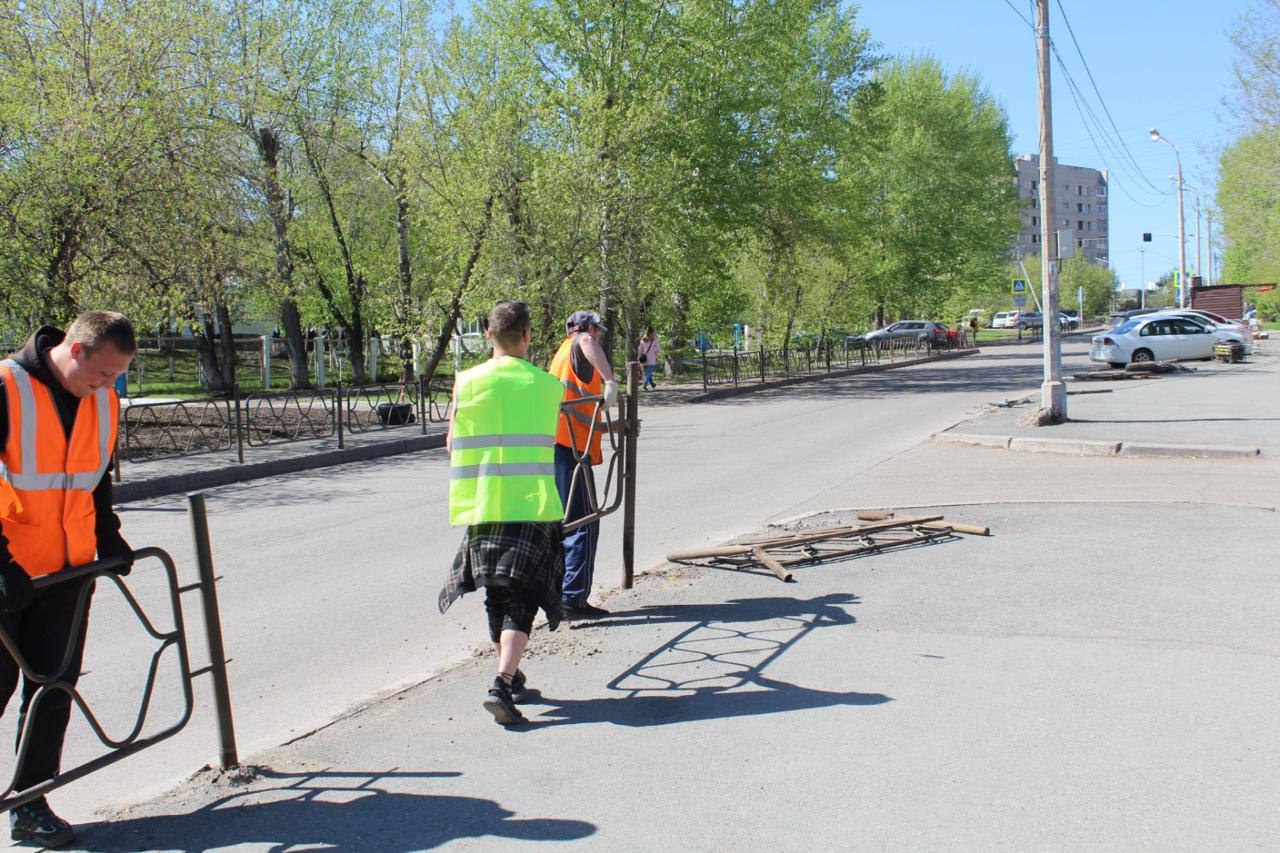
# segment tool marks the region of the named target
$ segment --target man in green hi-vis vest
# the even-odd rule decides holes
[[[498,659],[498,673],[482,704],[501,725],[515,725],[525,721],[513,698],[525,689],[525,675],[518,669],[539,606],[547,612],[549,630],[555,630],[562,617],[561,589],[564,571],[562,521],[564,512],[554,478],[554,446],[563,388],[556,378],[525,360],[530,340],[530,320],[526,304],[501,300],[489,313],[487,334],[493,345],[493,358],[456,376],[453,409],[445,445],[450,449],[450,524],[468,526],[439,602],[441,612],[464,593],[484,586],[489,629]]]

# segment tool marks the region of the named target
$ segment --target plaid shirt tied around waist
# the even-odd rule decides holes
[[[438,596],[438,608],[442,614],[461,596],[480,587],[497,586],[528,590],[546,613],[550,630],[555,630],[562,618],[562,585],[564,569],[562,524],[558,522],[498,522],[477,524],[468,526],[453,561],[445,584]]]

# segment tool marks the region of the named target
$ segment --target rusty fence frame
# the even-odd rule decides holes
[[[39,685],[31,697],[18,734],[15,763],[8,783],[0,792],[0,812],[11,810],[173,736],[185,728],[194,715],[194,679],[207,673],[212,676],[220,749],[220,765],[225,769],[238,763],[213,569],[203,494],[189,495],[191,521],[195,545],[198,581],[180,586],[176,564],[167,552],[155,546],[134,550],[133,562],[157,559],[163,567],[174,628],[161,631],[147,615],[116,569],[125,564],[122,557],[103,559],[32,578],[32,586],[38,591],[69,583],[80,583],[72,629],[59,666],[52,673],[35,672],[6,628],[0,623],[0,644],[17,664],[23,677]],[[153,653],[134,725],[123,737],[111,737],[76,687],[64,680],[77,644],[88,629],[86,617],[90,598],[98,579],[112,580],[146,633],[160,643]],[[107,752],[21,791],[14,791],[31,747],[31,737],[40,703],[52,692],[66,693]],[[154,733],[143,736],[162,658],[170,648],[176,649],[182,694],[182,708],[178,719]],[[181,595],[199,590],[211,664],[199,669],[191,668]]]

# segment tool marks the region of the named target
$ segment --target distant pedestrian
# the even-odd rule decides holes
[[[971,346],[976,346],[979,324],[977,316],[975,315],[970,318],[969,323],[969,327],[971,339]]]
[[[642,387],[646,390],[656,390],[656,384],[653,379],[653,375],[657,362],[659,347],[654,328],[650,326],[646,330],[640,341],[637,351],[637,360],[643,365],[643,383]]]
[[[482,704],[501,725],[515,725],[525,721],[514,700],[526,687],[526,678],[519,668],[539,606],[547,613],[549,629],[554,630],[562,619],[563,540],[561,523],[564,513],[556,485],[553,450],[563,388],[554,377],[525,360],[530,342],[530,321],[526,304],[502,300],[490,312],[487,333],[493,345],[493,358],[456,376],[453,411],[446,440],[451,462],[449,500],[450,524],[468,526],[438,603],[442,613],[463,593],[484,587],[489,631],[497,657],[497,674]]]

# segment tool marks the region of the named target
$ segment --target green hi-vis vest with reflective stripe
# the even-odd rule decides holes
[[[457,375],[451,442],[450,524],[465,525],[488,522],[545,522],[562,520],[564,512],[554,479],[554,443],[563,390],[559,380],[523,359],[504,355]]]

